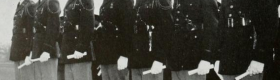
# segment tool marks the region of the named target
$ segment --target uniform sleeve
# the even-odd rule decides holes
[[[224,4],[223,6],[221,3],[218,9],[218,13],[219,13],[218,17],[219,15],[218,20],[219,24],[218,22],[217,38],[218,42],[217,45],[217,49],[216,47],[217,51],[217,55],[215,55],[216,59],[219,60],[220,60],[220,55],[222,54],[221,51],[222,46],[224,43],[223,38],[224,40],[223,30],[224,28],[223,27],[227,25],[227,21],[226,23],[227,20],[224,14],[225,14]],[[227,0],[222,0],[222,3],[226,3]]]
[[[274,64],[276,68],[274,69],[278,69],[277,70],[280,74],[280,33],[278,32],[275,44],[274,48],[275,50],[274,63]],[[280,30],[280,27],[278,27],[278,30]],[[280,20],[280,18],[277,19]]]
[[[273,50],[275,43],[274,43],[277,37],[278,29],[279,29],[278,26],[279,22],[278,21],[278,6],[274,6],[278,4],[274,1],[274,3],[273,3],[268,6],[263,7],[259,7],[259,5],[255,5],[251,8],[256,8],[253,10],[258,10],[258,12],[252,12],[256,14],[253,15],[253,23],[255,26],[255,30],[257,35],[256,39],[257,39],[255,51],[253,60],[260,61],[258,62],[266,63],[270,61],[268,60],[272,60],[271,57],[273,53]]]
[[[132,45],[132,41],[133,27],[133,23],[134,23],[131,16],[133,16],[132,12],[133,10],[133,4],[131,0],[121,0],[115,4],[120,4],[122,5],[118,5],[119,11],[117,11],[117,15],[118,15],[117,17],[120,23],[116,23],[118,26],[119,24],[122,29],[123,29],[121,35],[125,37],[121,40],[122,45],[120,46],[124,49],[119,54],[120,56],[129,57],[130,53],[131,55]]]
[[[46,36],[45,41],[43,44],[43,50],[45,50],[47,52],[52,53],[56,53],[51,51],[55,51],[56,47],[56,43],[59,39],[59,34],[60,24],[60,20],[59,16],[60,12],[59,4],[57,0],[50,0],[48,4],[49,9],[48,7],[48,9],[49,11],[47,19],[47,25],[46,25],[47,27],[46,32],[47,32]]]
[[[215,0],[203,0],[201,1],[202,5],[203,19],[203,27],[204,27],[202,35],[203,36],[203,40],[202,43],[204,47],[203,51],[203,55],[202,59],[207,61],[214,62],[217,54],[218,38],[217,39],[218,35],[218,6]]]
[[[275,51],[275,56],[274,57],[275,61],[276,61],[280,62],[280,33],[278,32],[277,36],[274,47]],[[280,27],[278,27],[278,30],[280,30]],[[278,18],[278,20],[279,22],[280,18]],[[279,26],[279,25],[278,24],[278,26]]]

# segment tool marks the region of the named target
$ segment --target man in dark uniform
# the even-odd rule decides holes
[[[273,61],[273,47],[277,32],[278,26],[277,9],[278,5],[276,0],[245,0],[247,1],[241,0],[222,0],[221,12],[219,28],[220,28],[221,44],[222,44],[220,50],[221,52],[219,60],[221,61],[220,66],[219,73],[223,75],[224,80],[233,80],[236,76],[246,72],[252,76],[246,76],[241,80],[263,80],[263,73],[266,73],[267,69],[271,68],[271,64]]]
[[[40,62],[36,62],[35,65],[35,80],[57,80],[57,70],[58,62],[57,55],[59,51],[57,50],[59,46],[58,47],[59,30],[60,26],[59,15],[61,11],[60,12],[59,4],[58,0],[39,0],[38,4],[37,2],[37,7],[35,17],[35,23],[34,21],[35,27],[35,31],[33,45],[33,52],[32,59],[37,59],[38,57]]]
[[[132,32],[133,31],[132,26],[129,25],[129,16],[132,6],[131,1],[129,0],[104,0],[102,5],[100,9],[100,18],[102,26],[102,27],[98,29],[97,38],[95,42],[95,50],[97,62],[100,63],[101,67],[102,77],[103,80],[127,80],[129,76],[128,75],[128,70],[126,69],[128,60],[126,54],[130,53],[129,47],[130,49],[131,40],[130,36]],[[116,65],[118,64],[116,63],[122,63],[120,64]]]
[[[168,54],[169,46],[170,32],[172,25],[171,12],[170,14],[171,8],[171,6],[169,0],[135,0],[134,13],[133,17],[134,17],[131,23],[134,23],[133,38],[133,48],[132,53],[129,54],[129,67],[131,70],[131,74],[132,80],[163,80],[163,65],[165,64],[166,56],[167,52]],[[142,73],[147,70],[151,70],[151,73],[145,74]]]
[[[168,56],[168,65],[169,67],[172,71],[172,80],[206,80],[206,74],[208,74],[211,66],[211,62],[213,64],[215,59],[214,57],[217,52],[217,48],[216,44],[218,43],[217,37],[218,25],[218,6],[216,0],[175,0],[174,3],[174,8],[173,12],[172,10],[174,23],[172,41],[173,46],[171,51],[169,55]],[[188,75],[188,71],[198,69],[198,72],[192,75]]]
[[[31,63],[31,59],[29,55],[31,54],[32,46],[33,35],[34,17],[36,6],[34,2],[30,0],[21,0],[17,6],[16,12],[14,18],[14,24],[12,41],[10,57],[10,60],[14,61],[15,63],[16,68],[15,69],[16,80],[35,80],[34,74],[35,76],[34,69],[34,65],[30,65]],[[22,64],[26,64],[23,68],[19,69],[17,67]]]
[[[274,53],[275,53],[274,57],[274,61],[271,66],[266,72],[264,75],[264,79],[262,80],[279,80],[280,78],[280,34],[279,32],[280,28],[279,26],[280,22],[279,24],[280,19],[279,16],[280,16],[278,13],[278,26],[277,24],[278,28],[278,32],[275,43],[274,44]],[[280,0],[278,0],[278,5],[280,4]],[[274,8],[278,7],[278,9],[279,9],[279,6],[274,6]],[[276,10],[277,10],[277,9],[273,9]],[[278,10],[278,11],[279,14],[279,10]],[[275,15],[277,14],[273,14]],[[277,16],[273,16],[275,17]]]
[[[61,62],[65,64],[65,70],[64,72],[65,76],[65,80],[92,80],[92,74],[91,67],[93,59],[92,48],[93,46],[91,40],[92,40],[91,35],[93,35],[94,25],[94,16],[93,11],[94,9],[93,0],[68,0],[64,10],[65,15],[64,16],[65,18],[63,31],[62,44],[61,51],[62,53],[61,58]],[[69,55],[73,55],[73,58],[69,58]]]

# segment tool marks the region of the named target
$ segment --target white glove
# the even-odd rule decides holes
[[[118,70],[122,70],[127,68],[128,64],[128,58],[123,56],[120,56],[117,62],[118,64]]]
[[[102,24],[100,22],[97,27],[93,29],[96,30],[97,30],[102,27]]]
[[[32,57],[26,56],[24,64],[26,65],[24,66],[27,66],[31,64],[32,63],[31,58]]]
[[[250,73],[248,74],[252,76],[253,75],[262,73],[264,68],[264,63],[258,62],[253,60],[252,62],[251,60],[251,62],[247,70],[247,72]]]
[[[134,1],[133,5],[135,8],[137,1],[136,0],[132,0]]]
[[[214,70],[220,79],[220,80],[224,80],[224,79],[220,73],[219,75],[219,71],[220,61],[216,61],[215,63]]]
[[[162,63],[158,61],[154,61],[151,69],[151,73],[154,74],[158,74],[162,72],[164,68],[162,67],[164,67],[163,63]]]
[[[221,0],[217,0],[218,3],[222,3],[222,1]]]
[[[35,3],[36,3],[40,0],[30,0],[33,1]],[[21,0],[23,1],[25,0]]]
[[[198,66],[198,73],[197,71],[198,75],[204,75],[208,74],[211,68],[210,66],[211,66],[210,62],[203,60],[201,60]]]
[[[50,59],[50,54],[46,52],[43,52],[40,57],[40,62],[44,62],[48,61],[49,57]]]
[[[79,59],[83,57],[85,55],[83,53],[76,51],[75,51],[73,55],[74,55],[74,59]]]

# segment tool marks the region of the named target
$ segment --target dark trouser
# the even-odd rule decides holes
[[[65,80],[92,80],[92,73],[91,68],[92,62],[85,62],[81,63],[77,63],[69,64],[65,64],[65,74],[64,72],[65,76]]]
[[[24,60],[20,61],[16,61],[15,64],[15,79],[18,80],[36,80],[35,77],[35,69],[33,68],[35,68],[34,64],[33,64],[26,66],[25,66],[20,69],[18,69],[18,65],[19,66],[24,63]]]
[[[128,69],[123,70],[119,71],[117,68],[117,65],[115,64],[111,64],[113,65],[101,65],[102,80],[129,80],[129,73]]]
[[[57,73],[58,67],[57,69],[58,65],[58,59],[50,59],[47,61],[42,63],[40,62],[36,62],[34,63],[35,67],[35,80],[57,80]]]
[[[58,80],[65,80],[64,72],[65,73],[64,71],[65,69],[65,64],[59,63],[58,66]]]
[[[144,75],[142,74],[144,71],[151,70],[148,68],[145,68],[141,69],[133,69],[131,70],[131,74],[132,80],[163,80],[163,73],[158,74],[154,75],[155,74],[148,74]]]
[[[172,80],[206,80],[206,75],[200,75],[196,74],[190,75],[188,73],[189,70],[184,70],[180,71],[172,71]]]
[[[242,80],[263,80],[263,74],[259,74],[251,76],[249,75],[241,79]],[[240,75],[222,75],[224,79],[225,80],[235,80],[235,76],[236,77]]]

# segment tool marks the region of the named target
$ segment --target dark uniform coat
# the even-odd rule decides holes
[[[277,40],[277,36],[279,29],[278,10],[279,3],[280,1],[278,0],[265,0],[267,1],[259,0],[254,0],[254,2],[252,5],[254,9],[252,13],[253,14],[252,21],[256,29],[257,38],[256,36],[257,41],[255,50],[254,57],[253,59],[266,64],[266,69],[271,66],[271,64],[273,61],[273,48],[275,44],[274,42]],[[277,50],[280,48],[276,47],[276,51]]]
[[[57,43],[59,39],[59,35],[60,21],[59,15],[61,11],[60,9],[58,0],[39,0],[39,3],[38,1],[35,17],[35,23],[34,21],[35,26],[35,30],[33,46],[33,54],[32,58],[39,58],[40,56],[43,52],[47,52],[50,54],[51,58],[56,58],[59,51],[57,51],[57,47],[59,47],[55,44]]]
[[[166,55],[169,51],[170,44],[170,34],[172,25],[171,12],[171,8],[170,3],[166,0],[137,0],[136,5],[135,7],[134,5],[134,17],[133,24],[134,22],[133,29],[133,48],[132,53],[129,54],[129,67],[132,68],[150,68],[152,65],[153,61],[159,61],[163,63],[167,62],[166,61]]]
[[[214,0],[175,0],[174,3],[174,8],[172,12],[173,16],[174,26],[173,25],[172,46],[173,46],[171,52],[168,56],[168,64],[171,69],[175,71],[180,70],[189,70],[197,68],[200,61],[200,60],[204,60],[212,62],[215,60],[214,55],[217,51],[217,39],[218,17],[218,6],[216,1]]]
[[[132,8],[132,5],[130,0],[104,0],[102,5],[100,9],[100,18],[102,26],[103,27],[99,28],[96,34],[97,38],[94,45],[95,45],[94,51],[95,49],[96,57],[97,61],[101,64],[116,64],[119,57],[122,56],[127,56],[126,54],[130,53],[131,37],[130,39],[133,29],[129,20],[131,16],[129,15],[131,14],[130,12]]]
[[[253,60],[261,62],[265,64],[265,71],[272,61],[273,60],[272,56],[273,52],[273,43],[275,39],[278,29],[277,6],[277,1],[275,0],[222,0],[222,4],[220,14],[221,14],[220,19],[220,23],[219,27],[220,33],[221,38],[220,38],[222,46],[220,48],[221,53],[219,58],[221,62],[220,65],[219,73],[226,75],[235,75],[245,73],[251,61]]]
[[[74,63],[81,62],[92,61],[92,51],[93,43],[91,42],[94,28],[94,16],[93,11],[94,9],[93,0],[68,0],[68,1],[64,10],[65,12],[64,18],[65,17],[62,43],[62,50],[61,48],[62,55],[61,59],[63,63]],[[88,54],[87,55],[80,59],[67,59],[67,55],[75,54],[74,53],[74,51],[77,51],[82,53],[86,52]]]
[[[275,39],[275,34],[278,29],[278,31],[276,36],[276,40],[275,43],[271,43],[266,45],[267,47],[271,47],[272,44],[274,44],[274,52],[275,54],[274,59],[274,63],[270,64],[272,61],[271,57],[272,53],[271,54],[271,49],[267,48],[267,50],[266,51],[264,46],[263,49],[264,49],[262,53],[267,52],[266,55],[260,55],[264,57],[261,57],[267,59],[267,61],[266,61],[269,65],[265,68],[268,69],[264,75],[264,80],[279,80],[280,78],[280,36],[279,29],[280,31],[279,23],[279,19],[280,21],[278,14],[276,14],[280,3],[280,0],[277,0],[278,5],[277,3],[276,5],[276,0],[268,0],[271,2],[267,3],[265,4],[267,4],[266,8],[262,8],[261,11],[264,11],[266,12],[262,12],[262,15],[264,15],[267,14],[266,17],[263,17],[262,19],[263,21],[264,19],[268,26],[264,27],[260,27],[258,28],[265,29],[267,30],[262,33],[267,33],[269,34],[264,34],[262,35],[266,35],[262,37],[268,36],[262,41],[266,41],[270,42],[274,40],[272,39]],[[269,11],[270,15],[269,13],[268,15],[266,11]],[[276,20],[276,17],[278,17],[278,20]],[[276,21],[278,21],[278,25],[277,23]],[[269,4],[271,5],[268,5]],[[271,35],[272,34],[274,35]],[[268,40],[265,40],[266,39]]]
[[[277,38],[275,44],[275,51],[274,62],[271,68],[268,68],[270,69],[266,72],[268,73],[264,75],[264,80],[279,80],[280,78],[280,54],[279,49],[280,51],[279,47],[280,49],[280,35],[278,31]],[[280,27],[278,27],[278,30],[280,30]],[[280,18],[277,19],[280,20]]]
[[[35,3],[29,0],[26,0],[21,3],[23,4],[19,4],[17,7],[16,12],[14,18],[14,26],[13,31],[12,44],[11,49],[10,60],[15,61],[24,60],[27,55],[28,57],[32,49],[33,31],[34,22],[34,18],[35,8],[36,8]]]

